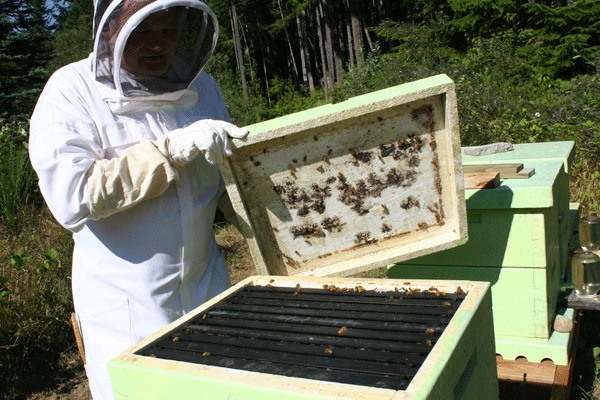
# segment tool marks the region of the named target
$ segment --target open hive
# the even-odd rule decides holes
[[[304,399],[449,399],[461,398],[493,399],[498,397],[489,283],[429,281],[366,280],[343,278],[250,277],[127,351],[109,364],[114,390],[117,398]]]
[[[445,74],[361,96],[333,105],[328,105],[249,126],[250,135],[245,142],[236,141],[234,154],[223,167],[223,176],[259,273],[274,275],[347,275],[459,245],[466,241],[467,235],[456,103],[453,83]]]

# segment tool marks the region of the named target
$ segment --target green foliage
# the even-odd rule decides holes
[[[486,37],[493,33],[504,30],[510,26],[514,17],[516,10],[516,1],[512,0],[486,0],[482,1],[474,0],[448,0],[448,4],[453,12],[453,17],[448,24],[448,33],[452,35],[455,46],[465,49],[469,39],[480,37]]]
[[[0,219],[9,230],[14,231],[18,229],[23,210],[23,206],[29,202],[36,188],[36,176],[30,164],[27,149],[25,145],[26,132],[22,125],[13,123],[0,125],[0,158],[2,161],[0,164]]]
[[[77,61],[86,57],[91,53],[93,47],[92,36],[93,0],[79,0],[71,3],[68,12],[64,12],[60,17],[61,23],[61,28],[56,32],[53,43],[53,57],[50,66],[51,70],[55,70],[67,64]]]
[[[62,352],[72,346],[73,339],[68,317],[71,309],[69,269],[70,259],[70,242],[66,236],[61,233],[53,238],[58,248],[51,247],[44,249],[44,244],[32,235],[33,231],[29,230],[26,235],[11,236],[15,241],[23,244],[7,256],[9,262],[5,264],[0,258],[0,265],[10,265],[0,270],[3,276],[0,280],[0,346],[0,382],[0,398],[19,398],[18,394],[24,391],[39,390],[63,374],[57,369]]]
[[[600,23],[597,18],[600,13],[600,3],[596,0],[582,0],[573,2],[570,6],[555,8],[536,3],[523,4],[520,23],[526,27],[521,34],[521,43],[517,51],[522,58],[526,59],[533,70],[539,74],[557,78],[569,78],[578,74],[591,73],[596,70],[597,65],[593,65],[593,57],[598,51],[600,43]]]
[[[44,0],[0,0],[0,72],[0,118],[21,121],[25,121],[32,110],[47,76],[47,64],[50,58],[50,42],[51,38],[50,27],[46,20],[47,10]]]

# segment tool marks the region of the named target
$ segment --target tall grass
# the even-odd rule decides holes
[[[23,206],[29,202],[31,196],[34,192],[36,181],[35,174],[30,166],[28,154],[25,143],[26,135],[24,127],[18,124],[10,124],[1,126],[0,136],[0,219],[7,228],[13,232],[17,232],[24,209]]]

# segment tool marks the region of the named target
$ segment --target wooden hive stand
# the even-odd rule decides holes
[[[582,313],[577,310],[570,352],[570,357],[567,365],[556,365],[550,360],[543,360],[538,363],[528,362],[526,358],[522,357],[515,360],[505,360],[497,354],[497,361],[500,395],[500,400],[569,400],[570,396],[577,344]]]

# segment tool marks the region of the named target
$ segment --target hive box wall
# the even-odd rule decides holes
[[[457,108],[453,82],[445,74],[357,97],[338,104],[325,106],[249,126],[250,135],[244,142],[236,141],[234,152],[222,169],[228,191],[258,272],[262,274],[289,275],[344,276],[463,244],[467,238],[465,205],[461,166]]]
[[[571,239],[571,233],[572,229],[569,219],[569,203],[570,199],[569,180],[569,172],[576,153],[574,141],[557,141],[555,142],[550,142],[519,144],[513,146],[513,151],[489,155],[484,157],[469,156],[463,154],[463,165],[470,165],[484,163],[496,164],[505,163],[517,163],[541,161],[557,161],[562,164],[564,173],[559,173],[554,184],[552,198],[556,209],[558,221],[558,239],[560,259],[560,277],[564,276],[568,261],[568,244]]]
[[[492,299],[495,334],[519,337],[546,338],[550,337],[551,329],[559,288],[556,265],[547,271],[539,268],[510,268],[476,267],[417,265],[405,264],[391,268],[388,272],[389,277],[395,279],[426,279],[449,280],[466,279],[492,283]]]
[[[267,400],[352,399],[419,399],[442,400],[448,399],[483,400],[498,398],[498,385],[494,346],[489,283],[461,281],[412,281],[410,287],[424,289],[435,286],[441,290],[454,291],[459,286],[469,292],[406,390],[400,391],[258,373],[140,356],[135,354],[138,350],[197,316],[241,285],[253,284],[264,285],[270,284],[293,287],[299,283],[305,288],[320,288],[324,283],[333,284],[339,287],[354,287],[359,284],[367,290],[381,289],[390,290],[405,285],[406,281],[332,278],[311,278],[274,277],[274,283],[267,277],[251,277],[131,348],[109,363],[109,370],[116,399],[162,399],[166,398]]]
[[[528,179],[505,179],[497,189],[466,190],[469,242],[461,246],[394,265],[388,269],[388,276],[395,278],[464,279],[492,282],[492,299],[496,335],[511,337],[548,339],[552,333],[552,324],[561,281],[566,268],[571,232],[568,170],[574,151],[572,142],[514,145],[516,151],[481,157],[464,157],[464,164],[518,162],[529,168],[535,168],[535,174]]]

